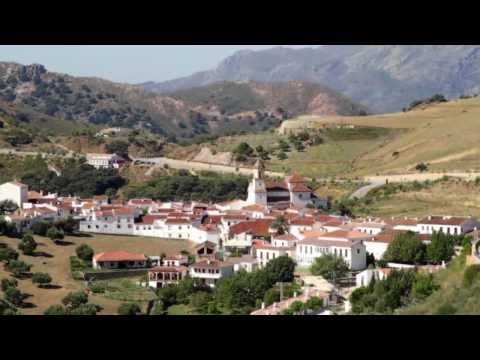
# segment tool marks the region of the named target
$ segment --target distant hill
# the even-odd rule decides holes
[[[289,81],[305,81],[323,84],[355,101],[363,104],[377,112],[390,112],[399,111],[415,100],[426,98],[438,93],[450,98],[480,92],[480,46],[465,45],[332,45],[315,48],[295,49],[277,47],[272,49],[259,51],[240,51],[222,61],[215,69],[197,73],[187,77],[159,83],[150,82],[142,84],[143,88],[160,93],[167,93],[222,81],[243,81],[250,80],[264,82]]]
[[[115,126],[149,130],[154,133],[168,137],[190,138],[201,135],[214,134],[222,134],[235,131],[257,131],[277,127],[283,119],[303,114],[322,115],[360,115],[369,112],[366,108],[352,102],[345,97],[325,87],[315,84],[295,82],[264,84],[249,82],[236,83],[232,82],[225,82],[165,95],[148,92],[136,86],[116,83],[96,78],[73,77],[68,75],[49,72],[41,65],[35,64],[26,66],[14,63],[0,63],[0,101],[15,109],[15,117],[21,122],[28,124],[42,124],[44,128],[58,133],[59,127],[72,129],[79,124],[88,124],[100,127]],[[56,127],[48,126],[53,121],[57,121]]]

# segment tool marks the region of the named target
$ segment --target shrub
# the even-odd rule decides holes
[[[19,277],[23,275],[29,271],[31,267],[31,265],[25,263],[25,262],[18,260],[12,260],[7,264],[6,269],[9,271],[16,277]]]
[[[52,316],[57,315],[55,316],[61,315],[65,315],[67,314],[66,310],[63,306],[59,305],[52,305],[45,310],[44,315],[48,315]]]
[[[22,242],[18,245],[18,249],[24,253],[22,254],[28,255],[32,255],[36,249],[37,248],[37,244],[33,237],[31,235],[27,234],[22,238]]]
[[[94,254],[94,253],[93,249],[89,246],[85,244],[82,244],[76,248],[76,253],[78,257],[79,258],[84,261],[91,262]]]
[[[2,279],[1,282],[1,288],[4,292],[9,288],[16,288],[18,285],[18,281],[15,279]]]
[[[88,302],[88,295],[83,292],[72,292],[62,299],[62,303],[68,308],[66,309],[74,309],[79,307],[80,305],[85,304]]]
[[[9,262],[13,260],[17,260],[19,255],[18,252],[11,248],[7,247],[5,248],[0,248],[0,261]]]
[[[11,287],[5,291],[5,299],[14,305],[17,306],[21,305],[26,297],[26,294],[24,294],[19,290],[17,288]]]
[[[41,287],[45,287],[52,282],[52,278],[51,277],[48,273],[44,273],[38,272],[39,273],[34,273],[32,277],[32,281],[34,284],[38,284],[38,287],[43,288]]]
[[[141,313],[141,310],[137,303],[125,303],[121,305],[120,306],[118,310],[118,314],[124,316],[128,316],[137,315]]]
[[[442,305],[441,305],[434,314],[437,315],[452,315],[456,313],[457,311],[457,309],[451,304],[447,303]]]
[[[463,286],[467,287],[467,288],[472,286],[475,281],[480,278],[480,265],[477,264],[475,265],[468,266],[464,273],[463,282]]]

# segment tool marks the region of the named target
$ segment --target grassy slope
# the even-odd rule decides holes
[[[479,156],[480,152],[479,137],[480,123],[478,119],[480,115],[480,98],[464,100],[457,100],[410,112],[362,117],[301,117],[295,121],[287,122],[285,126],[318,128],[326,124],[351,124],[399,129],[405,129],[383,143],[369,141],[368,145],[355,149],[359,145],[354,140],[345,145],[344,158],[355,161],[351,174],[358,175],[367,175],[391,173],[404,173],[412,170],[414,166],[420,162],[429,162],[431,171],[454,170],[480,170]],[[306,153],[299,158],[312,161],[318,160],[316,153]],[[330,159],[339,160],[335,152]],[[391,155],[395,152],[400,152],[396,158]]]
[[[156,238],[100,235],[96,235],[89,237],[67,237],[65,240],[73,244],[64,246],[54,245],[48,238],[34,237],[39,244],[37,251],[47,253],[54,257],[47,257],[39,256],[35,257],[20,255],[20,259],[33,265],[31,272],[48,272],[53,278],[52,284],[63,286],[59,289],[38,289],[29,279],[19,280],[19,287],[22,291],[33,295],[25,301],[32,303],[35,307],[19,310],[24,314],[42,314],[51,305],[60,304],[63,297],[72,291],[78,291],[84,288],[83,282],[73,280],[70,274],[69,257],[75,254],[75,247],[84,243],[90,245],[96,252],[122,250],[151,255],[159,255],[164,252],[168,255],[176,254],[182,250],[192,251],[192,243],[185,241],[166,240]],[[89,300],[104,307],[102,314],[116,314],[120,301],[100,295],[92,295]],[[8,244],[16,250],[19,240],[0,236],[0,241]],[[0,266],[0,279],[11,276]]]
[[[399,314],[406,315],[429,315],[436,314],[439,309],[442,305],[451,305],[456,310],[454,314],[466,315],[480,314],[480,283],[478,280],[473,284],[471,288],[465,288],[462,283],[463,281],[463,275],[465,270],[464,257],[462,256],[452,261],[448,268],[437,273],[434,276],[437,282],[441,286],[440,290],[434,293],[423,302],[418,304],[411,305],[399,311]]]
[[[429,188],[416,191],[400,192],[374,202],[363,210],[355,211],[356,215],[401,216],[423,216],[426,214],[437,214],[442,215],[454,214],[460,216],[467,216],[471,215],[480,217],[480,187],[473,182],[469,182],[453,179],[448,181],[435,184]]]

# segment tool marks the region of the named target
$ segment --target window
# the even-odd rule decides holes
[[[121,229],[121,225],[119,223],[117,226],[117,229]]]
[[[458,233],[458,229],[456,226],[454,229],[454,234],[457,235]]]
[[[276,258],[276,254],[274,253],[272,255],[274,260]]]
[[[105,223],[104,228],[108,228],[108,225],[106,224]]]
[[[97,228],[95,229],[99,229],[99,225],[94,226]]]
[[[357,249],[357,254],[360,254],[360,249]]]
[[[348,249],[345,249],[345,257],[348,257]]]
[[[90,229],[91,227],[91,225],[88,225],[87,228]]]
[[[266,259],[269,260],[269,254],[267,251],[266,255]]]
[[[313,248],[314,247],[310,246],[310,254],[313,254]]]
[[[259,255],[260,259],[263,259],[263,252],[259,252]]]

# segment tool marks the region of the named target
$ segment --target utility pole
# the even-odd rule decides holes
[[[283,282],[281,282],[279,283],[280,287],[280,301],[283,301]]]

